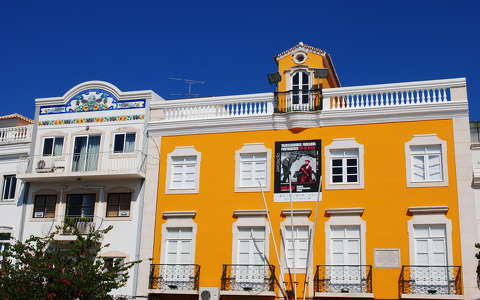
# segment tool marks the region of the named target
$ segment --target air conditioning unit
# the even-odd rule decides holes
[[[47,160],[43,160],[43,159],[38,161],[36,167],[36,171],[40,173],[48,172],[52,172],[53,170],[54,164],[53,166],[53,161],[48,159]]]
[[[200,287],[199,290],[199,300],[219,300],[220,298],[220,293],[219,288],[211,287]]]

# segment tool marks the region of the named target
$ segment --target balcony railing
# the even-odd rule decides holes
[[[59,216],[54,219],[51,230],[58,231],[59,234],[64,235],[73,235],[76,231],[80,234],[87,234],[92,232],[101,228],[103,222],[103,218],[96,216]]]
[[[223,271],[221,281],[221,289],[225,291],[230,291],[263,292],[274,291],[275,271],[275,267],[272,265],[245,265],[237,264],[233,265],[229,264],[223,264]]]
[[[21,143],[30,142],[31,140],[31,132],[32,126],[30,125],[26,125],[28,126],[22,126],[10,127],[0,128],[0,145],[5,144]]]
[[[312,90],[296,90],[284,92],[274,92],[274,105],[275,113],[282,113],[296,111],[316,111],[321,110],[322,102],[322,90],[318,89]]]
[[[402,266],[401,276],[399,282],[399,286],[401,294],[415,294],[438,295],[462,295],[462,291],[461,266]]]
[[[317,265],[316,271],[314,279],[315,291],[319,293],[372,293],[372,269],[371,265]]]
[[[75,177],[81,176],[116,175],[128,174],[135,175],[144,174],[146,165],[146,156],[143,152],[137,151],[129,153],[123,153],[119,154],[110,152],[70,153],[66,153],[56,156],[50,156],[36,155],[28,158],[24,158],[19,161],[17,174],[19,178],[23,179],[36,178],[45,178],[66,177],[70,176]]]
[[[150,273],[149,288],[159,290],[166,292],[170,291],[175,292],[198,290],[199,286],[200,266],[195,264],[152,264],[150,267]]]
[[[319,111],[324,112],[357,111],[368,111],[372,114],[378,113],[376,109],[387,110],[396,110],[401,107],[428,107],[434,104],[447,105],[453,102],[464,102],[468,100],[460,93],[452,93],[452,88],[464,88],[466,84],[464,78],[453,79],[396,83],[391,84],[371,85],[320,89],[304,91],[299,90],[284,92],[269,93],[188,99],[166,101],[153,104],[152,108],[160,110],[161,119],[157,122],[170,122],[190,120],[198,120],[234,118],[253,118],[261,116],[270,116],[275,113]]]

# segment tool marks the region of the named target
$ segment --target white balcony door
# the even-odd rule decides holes
[[[417,284],[424,285],[447,285],[449,274],[447,266],[446,229],[444,224],[428,224],[426,225],[414,225],[414,236],[415,266],[411,275],[413,276]]]
[[[292,105],[294,110],[298,110],[303,109],[308,107],[309,99],[309,95],[308,95],[310,84],[310,77],[308,73],[304,71],[300,71],[295,73],[292,77]]]
[[[260,282],[264,280],[267,269],[265,259],[265,227],[238,227],[237,264],[242,266],[235,266],[236,278],[237,282]]]
[[[193,266],[184,266],[189,264],[193,264],[193,233],[191,227],[179,227],[177,228],[167,228],[166,251],[165,258],[165,262],[167,265],[162,268],[162,276],[165,281],[189,281],[194,275]]]
[[[93,171],[97,170],[98,161],[99,155],[100,143],[101,135],[89,135],[87,136],[79,136],[75,137],[73,158],[72,169],[73,172],[86,171]]]
[[[331,253],[331,265],[330,278],[332,283],[341,284],[359,284],[362,278],[361,257],[361,253],[360,226],[331,226],[331,239],[330,243]]]

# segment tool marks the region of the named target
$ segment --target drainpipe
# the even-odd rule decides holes
[[[141,179],[141,188],[139,196],[139,204],[137,210],[138,210],[137,219],[137,230],[135,248],[135,256],[134,260],[140,260],[140,252],[141,238],[143,218],[143,212],[145,192],[145,179]],[[134,266],[133,283],[132,296],[134,299],[138,297],[136,295],[138,284],[138,280],[139,264],[135,264]]]

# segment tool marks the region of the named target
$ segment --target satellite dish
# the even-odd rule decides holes
[[[278,82],[281,81],[281,76],[279,72],[274,72],[276,73],[272,73],[268,74],[268,80],[270,84],[273,84]]]

